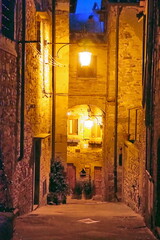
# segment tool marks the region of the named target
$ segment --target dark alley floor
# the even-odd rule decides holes
[[[16,220],[15,231],[13,240],[152,240],[156,239],[152,234],[143,221],[142,217],[134,212],[128,207],[122,203],[115,203],[101,202],[90,200],[69,200],[66,205],[48,205],[44,207],[39,208],[31,213],[23,216],[18,217]]]

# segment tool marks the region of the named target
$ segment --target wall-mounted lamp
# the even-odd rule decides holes
[[[87,51],[81,51],[83,52],[79,52],[79,59],[81,66],[88,66],[90,65],[92,53]],[[76,43],[53,43],[56,44],[62,44],[62,45],[58,50],[56,56],[58,58],[59,58],[59,54],[60,50],[66,46],[73,44],[78,44]],[[53,44],[48,42],[46,43],[44,44]]]
[[[80,52],[79,55],[79,59],[81,66],[89,66],[90,65],[92,53],[91,52],[83,51],[84,52]]]

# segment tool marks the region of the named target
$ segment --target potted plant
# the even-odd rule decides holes
[[[60,161],[54,161],[51,166],[50,179],[50,184],[49,188],[50,192],[48,196],[48,203],[51,204],[55,204],[57,205],[61,203],[65,204],[66,203],[66,199],[68,191],[68,185],[66,181],[66,175],[64,169],[64,167]]]
[[[76,199],[81,199],[82,198],[82,194],[83,188],[82,183],[77,181],[73,190],[73,196],[72,197]]]
[[[83,190],[84,196],[86,199],[91,199],[93,195],[94,191],[94,186],[92,182],[91,181],[88,181],[84,182],[83,186]]]

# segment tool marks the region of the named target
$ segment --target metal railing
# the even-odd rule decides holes
[[[128,109],[128,140],[132,142],[137,141],[135,140],[139,140],[139,131],[138,127],[140,122],[140,119],[139,119],[141,111],[141,107],[134,107],[136,108],[132,108]]]

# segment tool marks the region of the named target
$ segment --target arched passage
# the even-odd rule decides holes
[[[76,184],[83,184],[86,182],[91,182],[94,186],[95,191],[95,195],[102,195],[102,177],[103,157],[102,153],[103,137],[103,121],[104,115],[102,110],[95,106],[91,105],[78,105],[73,107],[68,110],[67,133],[67,161],[68,169],[71,165],[75,167],[71,169],[75,172],[76,180]],[[73,182],[68,182],[73,191]],[[69,175],[67,179],[72,179]],[[71,174],[74,175],[73,171]]]

